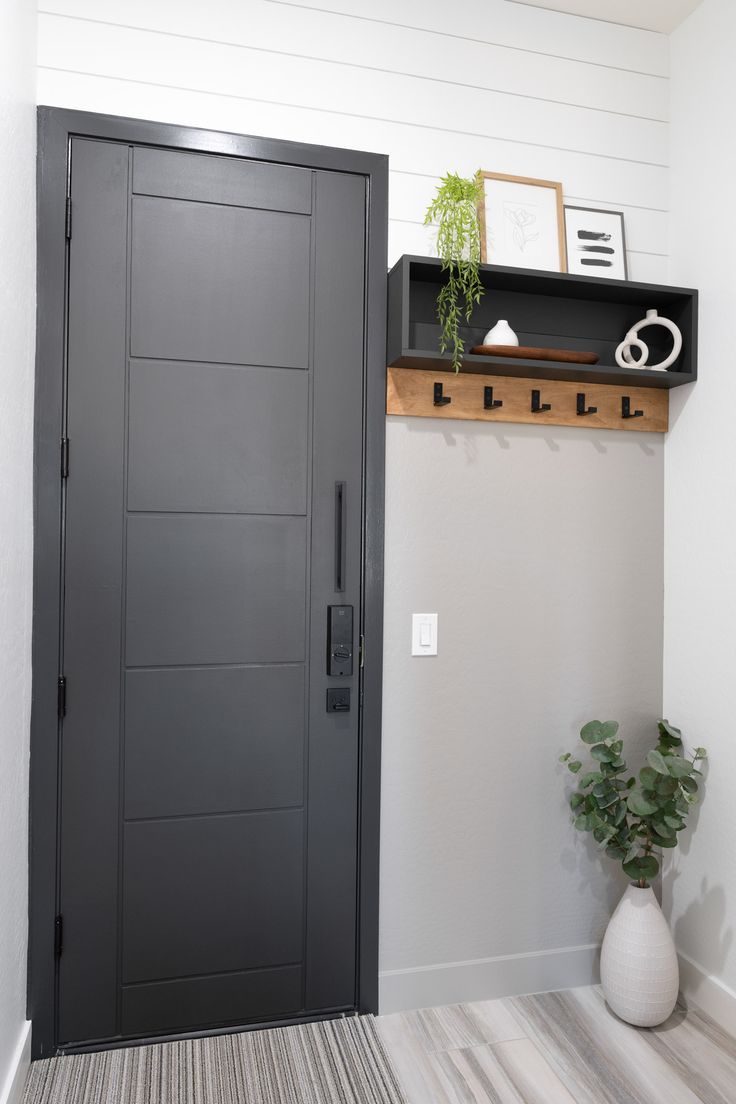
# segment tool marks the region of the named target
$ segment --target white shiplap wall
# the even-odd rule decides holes
[[[382,1008],[584,983],[591,976],[592,950],[620,887],[572,834],[555,762],[582,722],[596,715],[619,716],[638,739],[661,708],[662,602],[662,439],[646,435],[535,427],[502,427],[390,418],[387,427],[386,580],[381,922]],[[38,97],[40,103],[387,153],[390,157],[390,260],[433,248],[422,217],[441,173],[483,169],[563,181],[566,198],[578,204],[624,209],[633,279],[666,280],[668,45],[664,36],[499,0],[349,0],[120,0],[41,0]],[[410,612],[419,608],[440,611],[440,654],[434,661],[409,657]]]
[[[318,5],[267,0],[41,0],[38,102],[388,153],[391,157],[389,262],[406,252],[426,253],[432,250],[432,236],[421,221],[440,174],[451,169],[470,174],[476,167],[562,181],[566,198],[578,204],[624,209],[632,278],[657,281],[666,278],[667,226],[667,37],[653,33],[529,8],[502,0],[461,0],[453,6],[425,0],[321,0]]]

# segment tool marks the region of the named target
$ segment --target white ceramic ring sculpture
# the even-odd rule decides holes
[[[624,339],[618,346],[615,353],[616,362],[622,368],[627,367],[648,368],[652,370],[666,370],[678,357],[682,348],[682,335],[677,325],[668,318],[659,316],[656,309],[646,311],[646,317],[640,321],[628,331]],[[669,330],[673,337],[673,347],[668,357],[655,365],[648,365],[647,361],[649,353],[648,347],[637,335],[642,328],[655,324],[660,325]],[[637,347],[641,353],[641,357],[636,361],[632,355],[631,348]]]

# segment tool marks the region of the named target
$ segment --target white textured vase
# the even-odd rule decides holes
[[[519,339],[506,320],[499,320],[493,328],[487,332],[483,340],[483,345],[494,345],[519,346]]]
[[[678,960],[671,932],[651,887],[640,888],[632,883],[626,890],[607,927],[601,954],[601,982],[606,1001],[613,1012],[623,1020],[636,1026],[651,1027],[664,1022],[673,1011],[677,999],[679,984]]]

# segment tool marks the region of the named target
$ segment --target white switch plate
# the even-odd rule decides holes
[[[438,655],[438,613],[413,613],[412,618],[412,655],[416,656],[425,655]]]

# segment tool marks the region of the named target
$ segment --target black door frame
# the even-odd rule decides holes
[[[356,1011],[377,1012],[380,761],[382,673],[385,393],[388,158],[381,155],[48,107],[38,107],[37,244],[38,253],[34,479],[34,559],[33,678],[30,780],[30,872],[28,1018],[33,1021],[33,1057],[47,1057],[57,1052],[55,923],[58,893],[57,851],[60,720],[61,632],[63,507],[61,441],[65,422],[66,312],[71,138],[80,137],[233,156],[361,175],[366,179],[366,268],[364,378],[363,592],[364,663],[361,673],[357,999]],[[217,1033],[185,1032],[173,1037]]]

